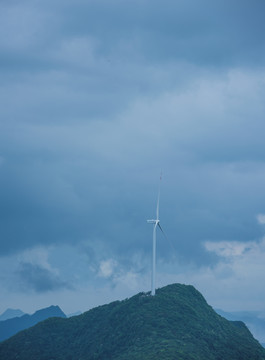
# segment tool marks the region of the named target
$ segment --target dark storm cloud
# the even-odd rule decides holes
[[[117,61],[121,64],[125,61],[148,61],[148,63],[186,61],[202,65],[239,64],[257,63],[261,65],[265,49],[262,40],[262,36],[265,27],[262,14],[265,6],[263,0],[247,1],[214,1],[204,0],[199,2],[191,1],[166,1],[162,3],[158,0],[153,2],[147,1],[79,1],[74,3],[70,1],[64,2],[46,2],[39,7],[31,6],[32,2],[26,2],[27,6],[17,3],[8,7],[6,22],[9,21],[8,28],[11,34],[6,34],[10,44],[5,44],[11,55],[15,53],[21,57],[17,58],[17,66],[23,68],[24,59],[29,58],[29,69],[40,61],[40,70],[45,59],[49,68],[60,69],[69,63],[69,58],[57,59],[53,57],[62,45],[78,39],[88,39],[92,40],[94,51],[98,59],[106,58],[110,61]],[[36,51],[29,56],[27,48],[32,48]],[[23,41],[17,31],[21,30],[24,36]],[[82,67],[73,66],[72,70],[82,70]],[[23,12],[24,20],[20,18],[19,10]],[[87,53],[83,52],[84,60],[88,60]],[[7,64],[14,63],[7,59]],[[27,19],[29,24],[24,24]]]
[[[56,291],[64,288],[68,289],[72,287],[65,282],[61,280],[58,276],[54,274],[49,270],[38,265],[29,263],[21,263],[17,273],[19,277],[20,281],[20,287],[24,290],[32,290],[36,292],[41,293],[49,291]]]
[[[203,1],[199,2],[168,1],[164,2],[134,1],[123,2],[119,1],[59,2],[46,2],[37,6],[30,1],[23,4],[16,2],[3,6],[2,37],[0,42],[2,53],[2,111],[6,120],[10,122],[16,120],[19,111],[21,121],[46,122],[63,122],[90,121],[95,118],[108,119],[124,110],[139,94],[153,95],[170,89],[177,84],[181,85],[183,81],[191,76],[192,69],[185,68],[181,71],[173,64],[186,63],[203,68],[224,66],[260,65],[264,56],[264,44],[262,36],[265,26],[262,17],[264,4],[261,0],[250,3],[246,1],[219,2]],[[15,97],[17,106],[12,106]],[[166,67],[170,67],[167,73]]]

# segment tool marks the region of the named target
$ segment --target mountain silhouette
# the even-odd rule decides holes
[[[61,317],[65,318],[66,316],[58,306],[51,306],[37,311],[32,315],[26,314],[20,317],[11,318],[4,321],[0,321],[0,341],[7,339],[18,332],[33,326],[39,322],[52,317]]]
[[[226,312],[220,309],[215,309],[216,312],[228,320],[237,321],[243,321],[247,326],[256,339],[258,339],[260,343],[264,346],[265,346],[265,316],[264,312],[258,311],[242,311]]]
[[[4,321],[9,319],[17,317],[21,317],[21,316],[26,314],[19,309],[10,309],[10,308],[6,310],[0,315],[0,321]]]

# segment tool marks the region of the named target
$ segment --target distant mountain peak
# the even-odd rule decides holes
[[[46,308],[38,310],[34,314],[30,315],[29,314],[25,314],[20,317],[14,317],[0,322],[0,342],[14,335],[18,332],[26,329],[35,325],[39,322],[45,320],[49,318],[54,317],[66,318],[66,316],[57,304],[56,306],[53,305]]]
[[[13,309],[9,308],[3,312],[0,316],[0,321],[4,321],[12,318],[19,317],[23,316],[25,313],[19,309]]]
[[[40,314],[47,313],[48,313],[53,316],[57,316],[59,315],[61,317],[66,317],[66,316],[63,311],[62,311],[58,305],[52,305],[50,306],[36,311],[32,316],[36,316]]]

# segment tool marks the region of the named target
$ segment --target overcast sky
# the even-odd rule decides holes
[[[265,0],[45,0],[0,0],[0,302],[0,313],[10,306],[29,312],[57,303],[66,313],[87,310],[94,306],[150,289],[151,270],[152,226],[145,221],[155,216],[159,179],[162,170],[160,217],[167,239],[158,234],[157,263],[157,288],[175,282],[194,285],[212,306],[226,310],[265,310],[265,140],[265,40]]]

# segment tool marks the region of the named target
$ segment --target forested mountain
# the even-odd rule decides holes
[[[0,360],[52,360],[137,360],[164,360],[254,360],[265,360],[265,350],[253,337],[243,322],[231,322],[218,315],[206,302],[201,294],[192,286],[173,284],[157,290],[156,296],[150,296],[144,293],[139,293],[131,298],[95,308],[78,316],[66,319],[58,318],[52,318],[42,322],[33,327],[18,334],[0,344]]]
[[[0,321],[0,341],[7,339],[18,332],[27,328],[31,327],[39,322],[52,317],[61,317],[65,318],[66,316],[58,306],[50,306],[50,307],[36,311],[33,315],[26,314],[22,316],[9,319],[4,321]]]
[[[222,310],[218,309],[214,310],[220,315],[229,320],[236,321],[240,320],[244,322],[247,326],[256,339],[258,339],[261,344],[265,347],[265,316],[264,312],[258,311],[242,311],[226,312]]]

